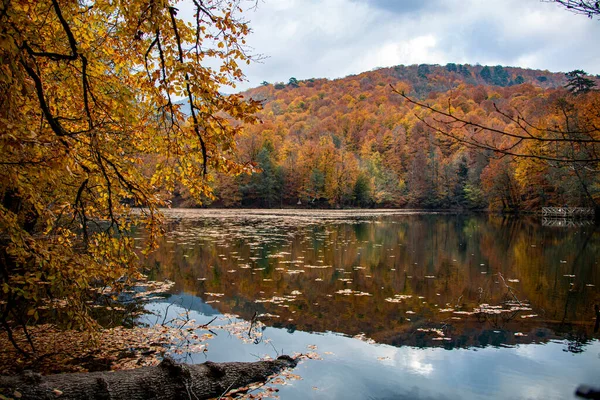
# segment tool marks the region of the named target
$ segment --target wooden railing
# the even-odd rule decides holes
[[[542,207],[542,213],[543,217],[548,218],[594,218],[594,208],[568,207]]]

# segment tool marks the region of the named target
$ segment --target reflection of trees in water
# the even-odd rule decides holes
[[[248,225],[234,219],[195,223],[184,220],[170,227],[173,232],[149,261],[159,267],[158,276],[176,281],[176,289],[196,294],[211,302],[204,292],[225,293],[218,303],[210,304],[221,311],[236,313],[248,320],[256,313],[279,315],[266,324],[308,331],[334,331],[353,335],[363,332],[381,342],[416,345],[420,342],[447,346],[464,346],[547,341],[572,331],[574,327],[581,327],[592,336],[593,304],[599,303],[600,272],[595,266],[599,240],[598,233],[592,230],[562,230],[543,228],[533,219],[502,218],[486,215],[474,216],[412,215],[378,218],[360,221],[301,224],[255,221]],[[519,299],[528,301],[537,317],[522,319],[523,313],[491,315],[460,315],[438,311],[449,307],[468,312],[482,303],[502,304],[511,299],[497,274],[519,282],[510,283]],[[434,342],[427,334],[414,335],[415,328],[445,326],[451,340]],[[253,302],[277,295],[288,295],[296,290],[303,293],[282,304]],[[384,300],[397,294],[413,296],[400,303],[389,303]],[[341,295],[335,292],[348,289],[352,292],[368,293],[372,296]]]

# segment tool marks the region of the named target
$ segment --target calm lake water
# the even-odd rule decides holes
[[[266,356],[300,353],[309,355],[293,372],[302,379],[286,380],[286,385],[273,385],[282,399],[330,398],[351,399],[570,399],[579,384],[600,384],[600,336],[595,330],[594,304],[600,304],[600,231],[592,227],[544,227],[538,218],[508,219],[491,215],[463,215],[392,211],[207,210],[168,210],[168,232],[158,251],[146,259],[153,279],[175,281],[170,297],[150,303],[147,308],[155,314],[142,319],[149,324],[185,315],[203,324],[217,317],[210,325],[216,335],[207,341],[207,351],[177,355],[188,362],[221,361],[253,361]],[[229,323],[229,331],[218,327]]]

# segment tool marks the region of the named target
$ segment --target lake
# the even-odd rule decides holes
[[[600,384],[600,351],[594,306],[600,303],[600,231],[593,227],[547,227],[538,217],[510,218],[487,214],[455,214],[397,210],[208,210],[167,210],[167,232],[157,251],[146,258],[151,279],[174,281],[169,296],[146,305],[151,314],[140,319],[147,324],[184,317],[202,324],[209,322],[212,333],[201,352],[190,349],[177,352],[176,357],[187,362],[222,361],[252,361],[281,354],[303,354],[303,361],[285,377],[254,393],[275,394],[284,399],[328,398],[359,399],[569,399],[579,384]]]

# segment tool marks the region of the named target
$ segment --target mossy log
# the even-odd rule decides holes
[[[134,400],[141,399],[208,399],[220,396],[229,390],[242,387],[253,383],[266,381],[270,376],[279,372],[285,368],[294,368],[298,362],[288,356],[280,356],[277,360],[269,361],[218,363],[208,362],[196,365],[180,364],[166,358],[159,366],[109,372],[99,372],[60,374],[45,376],[33,373],[28,373],[18,376],[8,376],[0,377],[0,394],[8,398],[77,400],[86,399]]]

